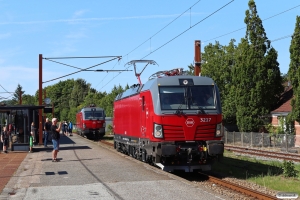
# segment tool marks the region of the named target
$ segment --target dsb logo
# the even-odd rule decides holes
[[[192,127],[194,124],[195,123],[193,119],[192,118],[188,118],[185,123],[187,127]]]

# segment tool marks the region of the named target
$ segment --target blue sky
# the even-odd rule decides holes
[[[14,92],[18,84],[22,86],[26,94],[34,95],[38,87],[38,58],[41,53],[44,58],[59,57],[123,56],[120,61],[115,60],[91,69],[118,70],[125,70],[124,65],[131,60],[146,59],[156,61],[159,66],[152,65],[146,68],[141,77],[142,83],[146,82],[150,75],[158,71],[176,68],[185,68],[194,62],[194,40],[202,40],[202,52],[206,44],[218,42],[223,45],[228,45],[230,39],[236,39],[236,45],[245,34],[244,24],[245,12],[248,8],[248,0],[236,0],[212,15],[217,10],[227,4],[231,0],[147,0],[130,0],[126,1],[118,0],[59,0],[43,1],[29,0],[25,1],[9,0],[0,0],[0,101],[11,96],[8,92]],[[256,0],[257,9],[268,38],[272,41],[293,34],[297,15],[300,15],[300,2],[296,0]],[[82,78],[94,88],[101,92],[110,92],[114,85],[130,85],[138,83],[133,71],[125,72],[88,72],[78,73],[57,80],[44,83],[43,87],[57,83],[61,80]],[[43,82],[78,71],[74,68],[48,61],[43,59]],[[281,73],[287,73],[289,64],[289,49],[291,36],[271,43],[278,52],[278,57]],[[87,68],[109,60],[109,58],[94,58],[92,59],[61,59],[56,61],[79,68]],[[138,65],[139,70],[144,66]]]

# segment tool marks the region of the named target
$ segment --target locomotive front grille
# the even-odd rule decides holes
[[[167,140],[174,140],[176,141],[183,140],[187,139],[185,137],[184,131],[182,126],[174,126],[164,125],[163,128],[164,138]],[[210,139],[213,137],[214,137],[216,129],[215,125],[202,125],[197,127],[195,132],[194,139],[197,140],[203,140]]]
[[[185,139],[183,128],[182,126],[172,126],[164,125],[163,128],[164,138],[167,140],[181,140]]]
[[[199,139],[204,140],[209,138],[214,137],[216,129],[216,126],[214,125],[202,125],[197,127],[195,135],[195,139]]]

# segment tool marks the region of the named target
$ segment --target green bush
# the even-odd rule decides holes
[[[292,161],[288,161],[284,160],[282,168],[283,170],[283,175],[286,177],[297,177],[298,172],[295,168],[295,166],[293,162]]]
[[[111,134],[113,133],[113,127],[110,123],[107,127],[107,132]]]

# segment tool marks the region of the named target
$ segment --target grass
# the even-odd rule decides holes
[[[109,134],[105,134],[102,139],[103,140],[107,141],[108,142],[113,143],[114,142],[114,138],[113,135]]]
[[[220,161],[213,164],[212,169],[213,171],[221,174],[226,177],[234,177],[239,179],[243,179],[249,181],[276,191],[293,192],[300,194],[300,164],[294,164],[295,168],[298,172],[298,176],[294,178],[290,178],[284,177],[283,172],[283,162],[276,161],[258,160],[254,158],[245,156],[238,156],[231,152],[225,150],[224,158]]]

